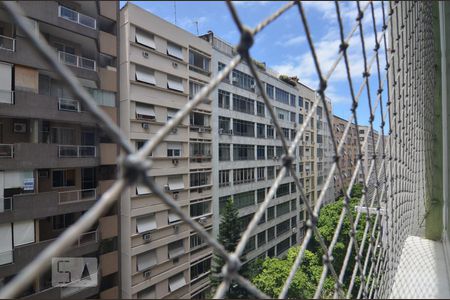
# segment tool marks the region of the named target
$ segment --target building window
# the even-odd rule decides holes
[[[274,146],[267,146],[267,159],[271,159],[275,156],[274,151]]]
[[[219,144],[219,161],[229,161],[230,159],[230,144]]]
[[[295,139],[296,134],[296,130],[295,129],[291,129],[291,131],[290,129],[291,135],[290,139],[293,140]]]
[[[304,105],[306,113],[307,111],[308,113],[309,107],[309,102],[307,101],[305,101]]]
[[[257,239],[258,247],[260,247],[266,243],[266,232],[264,231],[261,232],[257,234]]]
[[[274,86],[267,83],[266,84],[266,92],[267,96],[271,99],[274,99]]]
[[[282,131],[285,138],[289,140],[289,134],[290,130],[287,128],[282,128]]]
[[[154,250],[150,250],[152,251],[145,252],[137,255],[136,259],[137,267],[137,271],[140,272],[150,269],[158,263],[157,260],[156,251]]]
[[[275,88],[275,100],[276,100],[282,103],[289,105],[289,93],[283,90],[276,87]]]
[[[189,84],[189,98],[192,99],[194,98],[196,94],[200,92],[200,91],[204,86],[204,85],[197,82],[191,81],[190,79]]]
[[[75,222],[75,218],[73,213],[69,213],[69,214],[58,215],[56,216],[52,216],[52,228],[53,230],[57,230],[64,229],[70,226]]]
[[[234,135],[240,136],[255,137],[254,127],[255,127],[253,122],[245,121],[237,119],[233,119],[233,131]]]
[[[290,219],[287,220],[282,222],[278,224],[277,223],[276,230],[277,236],[279,236],[284,233],[288,231],[289,231],[290,227]]]
[[[192,217],[196,217],[204,215],[211,213],[211,202],[209,201],[205,201],[203,202],[195,203],[191,203],[190,208],[190,216]]]
[[[269,207],[267,210],[267,221],[274,219],[275,215],[275,206],[271,206],[273,207]]]
[[[265,167],[258,167],[257,170],[257,181],[261,181],[265,179]]]
[[[273,241],[271,240],[275,239],[275,227],[271,227],[267,229],[267,237],[268,241]]]
[[[202,277],[210,273],[211,267],[211,258],[209,258],[207,259],[202,261],[198,263],[197,263],[191,267],[191,281],[193,281],[198,278]]]
[[[183,54],[182,47],[178,45],[171,42],[167,42],[167,54],[178,59],[183,60]]]
[[[256,104],[257,110],[257,115],[263,117],[265,116],[265,104],[262,102],[258,102],[257,100]]]
[[[253,237],[250,237],[246,246],[243,252],[244,255],[256,249],[256,240],[255,236],[251,236]]]
[[[261,188],[263,189],[258,189],[257,192],[257,202],[260,203],[264,201],[265,197],[265,188]]]
[[[234,195],[233,200],[234,206],[238,209],[254,205],[255,204],[255,200],[254,191],[247,191],[249,192],[239,193]]]
[[[52,170],[52,186],[55,187],[70,187],[75,186],[75,178],[76,174],[75,169],[68,169],[66,170]]]
[[[167,121],[169,121],[175,116],[178,111],[179,110],[169,109],[168,107],[167,112]]]
[[[303,120],[303,115],[301,114],[297,115],[300,116],[298,118],[298,122],[299,124],[303,124],[304,118]]]
[[[286,110],[278,108],[276,108],[277,115],[279,120],[283,120],[288,121],[290,116],[289,112]]]
[[[218,90],[218,103],[219,107],[226,109],[229,109],[230,107],[230,93],[226,91],[220,90]]]
[[[184,246],[184,242],[183,240],[179,240],[168,244],[168,258],[171,259],[177,258],[185,253]]]
[[[143,290],[139,292],[138,291],[137,298],[140,299],[156,299],[156,295],[155,286],[151,286],[151,287],[146,288]]]
[[[168,89],[180,92],[184,92],[183,80],[181,78],[170,75],[167,75],[167,87]]]
[[[223,117],[219,116],[219,132],[221,131],[225,133],[228,133],[230,131],[230,127],[231,123],[230,118]]]
[[[230,183],[230,177],[229,179],[230,170],[220,170],[219,173],[219,187],[228,186]]]
[[[222,214],[223,210],[225,207],[228,200],[229,198],[230,200],[231,196],[232,195],[228,196],[219,197],[219,213]]]
[[[191,70],[204,74],[209,74],[210,68],[210,58],[207,57],[203,55],[198,52],[191,49],[189,49],[189,58],[190,70]]]
[[[295,99],[296,101],[296,96],[292,94],[290,94],[290,104],[293,108],[294,107],[296,106],[296,102]]]
[[[289,190],[290,184],[288,183],[284,183],[286,184],[281,184],[278,188],[276,192],[276,198],[281,197],[289,194]]]
[[[234,169],[233,172],[233,184],[235,184],[235,185],[247,183],[254,182],[254,168],[243,168],[241,169]]]
[[[281,204],[280,204],[276,206],[276,216],[279,217],[290,212],[290,202],[286,202]]]
[[[291,193],[296,193],[296,186],[295,182],[291,182]],[[295,168],[294,169],[295,171]]]
[[[290,247],[290,238],[288,238],[277,244],[277,248],[276,255],[279,256]]]
[[[245,160],[254,160],[255,158],[255,146],[253,145],[238,144],[234,144],[233,147],[233,159],[234,161]]]
[[[283,154],[283,147],[281,146],[276,146],[276,157],[280,158]]]
[[[186,285],[186,281],[184,275],[184,273],[179,273],[181,274],[178,274],[169,278],[169,291],[172,292],[173,292]]]
[[[298,105],[301,109],[303,106],[303,97],[299,96],[298,97]]]
[[[208,172],[200,172],[196,173],[191,173],[190,176],[190,187],[195,187],[207,185],[209,184],[209,177],[210,173]]]
[[[255,86],[255,82],[253,77],[249,75],[235,69],[235,70],[232,71],[232,76],[233,80],[232,81],[233,85],[249,90],[254,90]]]
[[[195,112],[191,112],[190,117],[190,125],[196,127],[209,127],[209,115],[204,114]]]
[[[295,112],[291,112],[290,115],[290,121],[293,123],[297,122],[296,121],[296,116]]]
[[[317,105],[316,112],[316,113],[318,117],[318,119],[321,119],[322,117],[322,107],[318,106]]]
[[[270,179],[274,179],[275,177],[275,167],[273,166],[268,166],[267,169],[267,178]]]
[[[273,140],[274,136],[274,127],[271,125],[267,125],[267,138],[272,138]]]
[[[190,237],[190,250],[202,248],[206,246],[207,245],[205,240],[197,233]]]
[[[233,110],[245,113],[254,115],[254,103],[255,101],[251,99],[235,94],[233,94]]]
[[[257,160],[264,160],[265,158],[265,146],[262,146],[258,145],[257,148]]]
[[[257,138],[265,138],[265,124],[263,124],[257,123]]]
[[[156,115],[154,111],[154,107],[155,106],[141,103],[136,103],[135,109],[135,113],[136,119],[140,120],[144,120],[155,121],[156,119]]]
[[[205,143],[191,142],[190,145],[190,156],[193,157],[210,157],[211,155],[211,144],[209,143]]]
[[[181,143],[168,143],[167,146],[167,157],[181,157],[182,147]]]

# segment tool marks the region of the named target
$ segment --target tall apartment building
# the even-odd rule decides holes
[[[120,100],[121,126],[128,138],[138,149],[172,118],[211,78],[211,64],[212,46],[205,41],[129,2],[120,11],[121,54],[120,59]],[[121,200],[121,296],[125,298],[202,298],[209,285],[209,274],[211,266],[211,250],[201,238],[156,196],[143,186],[139,184],[123,193]],[[211,123],[211,104],[206,102],[199,105],[152,153],[153,165],[149,175],[179,204],[183,211],[211,231],[212,227],[212,177],[211,144],[212,140]]]
[[[275,177],[280,169],[280,160],[284,152],[281,143],[254,79],[246,63],[240,63],[220,85],[213,95],[212,119],[213,141],[213,211],[215,215],[213,232],[217,236],[220,224],[220,214],[227,199],[232,198],[239,212],[241,232],[245,229],[271,186]],[[299,244],[303,237],[305,216],[304,207],[292,178],[289,174],[284,178],[275,198],[269,206],[256,231],[250,239],[245,251],[245,261],[247,262],[257,257],[280,256],[290,247]],[[257,63],[259,76],[263,82],[267,94],[273,104],[284,134],[288,141],[292,141],[316,97],[316,92],[292,78],[279,79],[279,75],[269,69],[262,63]],[[307,128],[302,141],[295,152],[295,163],[294,168],[301,178],[307,197],[313,204],[317,197],[317,171],[316,155],[324,156],[323,133],[318,134],[316,124],[323,125],[322,106]],[[211,68],[214,76],[228,63],[236,53],[231,46],[210,32],[202,37],[212,45],[213,49]],[[323,171],[330,166],[319,163]],[[319,142],[315,143],[318,135]]]
[[[373,139],[372,137],[372,133],[369,126],[359,126],[359,131],[361,150],[363,154],[362,161],[365,176],[367,181],[367,176],[369,176],[369,172],[372,161],[373,160],[374,150],[376,150],[376,145],[378,141],[379,135],[375,129],[373,132]],[[378,174],[381,167],[381,160],[382,150],[383,144],[380,144],[377,153],[376,151],[377,157],[375,163],[377,169],[373,171],[370,175],[368,187],[368,198],[370,202],[372,200],[376,185],[376,177]],[[360,172],[358,176],[358,182],[363,183],[364,179],[363,174]],[[363,145],[365,135],[368,134],[367,144]]]
[[[342,188],[341,182],[339,178],[339,173],[337,169],[336,169],[334,177],[334,190],[336,198],[342,195],[341,189],[343,188],[345,192],[351,180],[352,175],[355,168],[358,155],[358,143],[357,126],[353,122],[350,126],[349,131],[344,142],[344,148],[342,154],[340,158],[339,165],[342,173],[342,177],[344,186]],[[348,121],[340,117],[333,115],[333,127],[336,145],[339,145],[343,135],[345,128],[347,125]]]
[[[5,10],[1,7],[0,12],[0,249],[0,285],[7,283],[68,227],[90,208],[115,178],[117,147],[99,128],[95,119],[83,109],[82,105],[37,52],[23,32],[16,27]],[[32,20],[31,24],[54,49],[59,60],[70,68],[84,87],[88,88],[99,105],[114,121],[118,120],[116,101],[117,81],[116,65],[117,49],[117,21],[118,3],[102,1],[20,1],[21,6]],[[38,275],[30,287],[22,293],[22,297],[57,298],[71,297],[82,298],[105,298],[118,297],[117,207],[113,207],[108,214],[77,239],[62,256],[74,257],[97,257],[99,263],[98,286],[82,288],[60,288],[51,286],[51,270]]]

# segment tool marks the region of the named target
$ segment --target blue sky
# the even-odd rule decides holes
[[[295,75],[303,82],[314,88],[318,87],[317,77],[313,62],[306,39],[297,6],[294,6],[274,22],[259,33],[251,50],[251,55],[257,60],[266,62],[268,66],[282,74]],[[132,1],[137,5],[170,22],[175,24],[175,6],[176,8],[176,25],[192,33],[197,34],[196,22],[198,22],[198,33],[203,34],[210,30],[223,39],[233,44],[239,43],[239,34],[224,1],[201,2],[197,1]],[[326,1],[311,2],[304,3],[312,36],[323,72],[327,72],[337,58],[340,41],[339,31],[334,2]],[[333,103],[333,113],[347,120],[350,115],[351,99],[344,64],[342,59],[328,84],[327,95]],[[282,1],[233,1],[243,23],[252,28],[288,2]],[[359,30],[357,30],[350,42],[349,54],[351,63],[350,67],[354,84],[355,95],[359,89],[364,68]],[[363,19],[363,27],[368,61],[372,57],[375,38],[372,22],[370,6]],[[356,3],[352,1],[340,3],[345,35],[349,33],[355,22],[357,11]],[[358,111],[358,120],[360,124],[368,124],[369,113],[365,88],[362,94]],[[376,2],[375,7],[378,35],[381,30],[382,11],[380,3]],[[376,100],[376,92],[379,86],[374,77],[370,82],[372,102]],[[375,129],[379,129],[380,118],[378,109],[376,113]],[[370,73],[376,76],[376,65],[374,64]],[[360,1],[361,8],[365,6],[365,1]],[[384,62],[384,52],[380,59]],[[380,69],[384,70],[384,63]],[[121,5],[126,4],[122,0]]]

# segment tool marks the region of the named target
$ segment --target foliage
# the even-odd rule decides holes
[[[296,86],[296,82],[288,76],[286,75],[279,75],[279,79],[295,87]]]

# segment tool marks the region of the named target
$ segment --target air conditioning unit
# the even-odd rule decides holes
[[[207,218],[206,217],[202,217],[198,219],[198,221],[199,223],[204,225],[205,224],[207,223]]]
[[[149,129],[150,125],[149,123],[144,122],[141,124],[143,129]]]
[[[142,54],[144,58],[148,59],[149,55],[149,53],[145,51],[143,51]]]
[[[26,133],[27,129],[26,123],[22,123],[16,122],[18,123],[14,123],[14,132],[17,133]]]
[[[255,90],[256,88],[256,84],[252,84],[251,87],[252,90]]]
[[[238,82],[238,78],[236,76],[232,76],[232,80],[233,84],[234,82]]]
[[[174,192],[176,193],[173,193],[173,199],[175,200],[179,199],[178,198],[179,193],[178,192]]]
[[[151,235],[150,233],[146,233],[142,235],[143,240],[148,242],[151,241]]]
[[[164,187],[165,191],[169,191],[170,189],[168,184],[167,183]]]
[[[143,274],[144,278],[147,278],[151,276],[151,271],[144,271]]]
[[[229,135],[233,135],[233,130],[231,128],[228,132]]]
[[[178,63],[174,62],[172,62],[173,69],[174,68],[178,68]]]
[[[199,133],[203,133],[207,131],[206,130],[204,127],[200,127],[198,131]]]
[[[179,260],[179,258],[177,257],[173,259],[172,260],[173,264],[178,264]]]
[[[224,131],[224,129],[223,128],[219,128],[219,134],[221,134],[222,135]]]
[[[293,233],[296,233],[297,232],[297,228],[295,227],[293,227],[292,230]]]
[[[172,159],[172,162],[175,166],[178,165],[179,160],[177,159]]]
[[[179,225],[175,225],[173,226],[174,232],[175,233],[177,234],[179,231]]]

